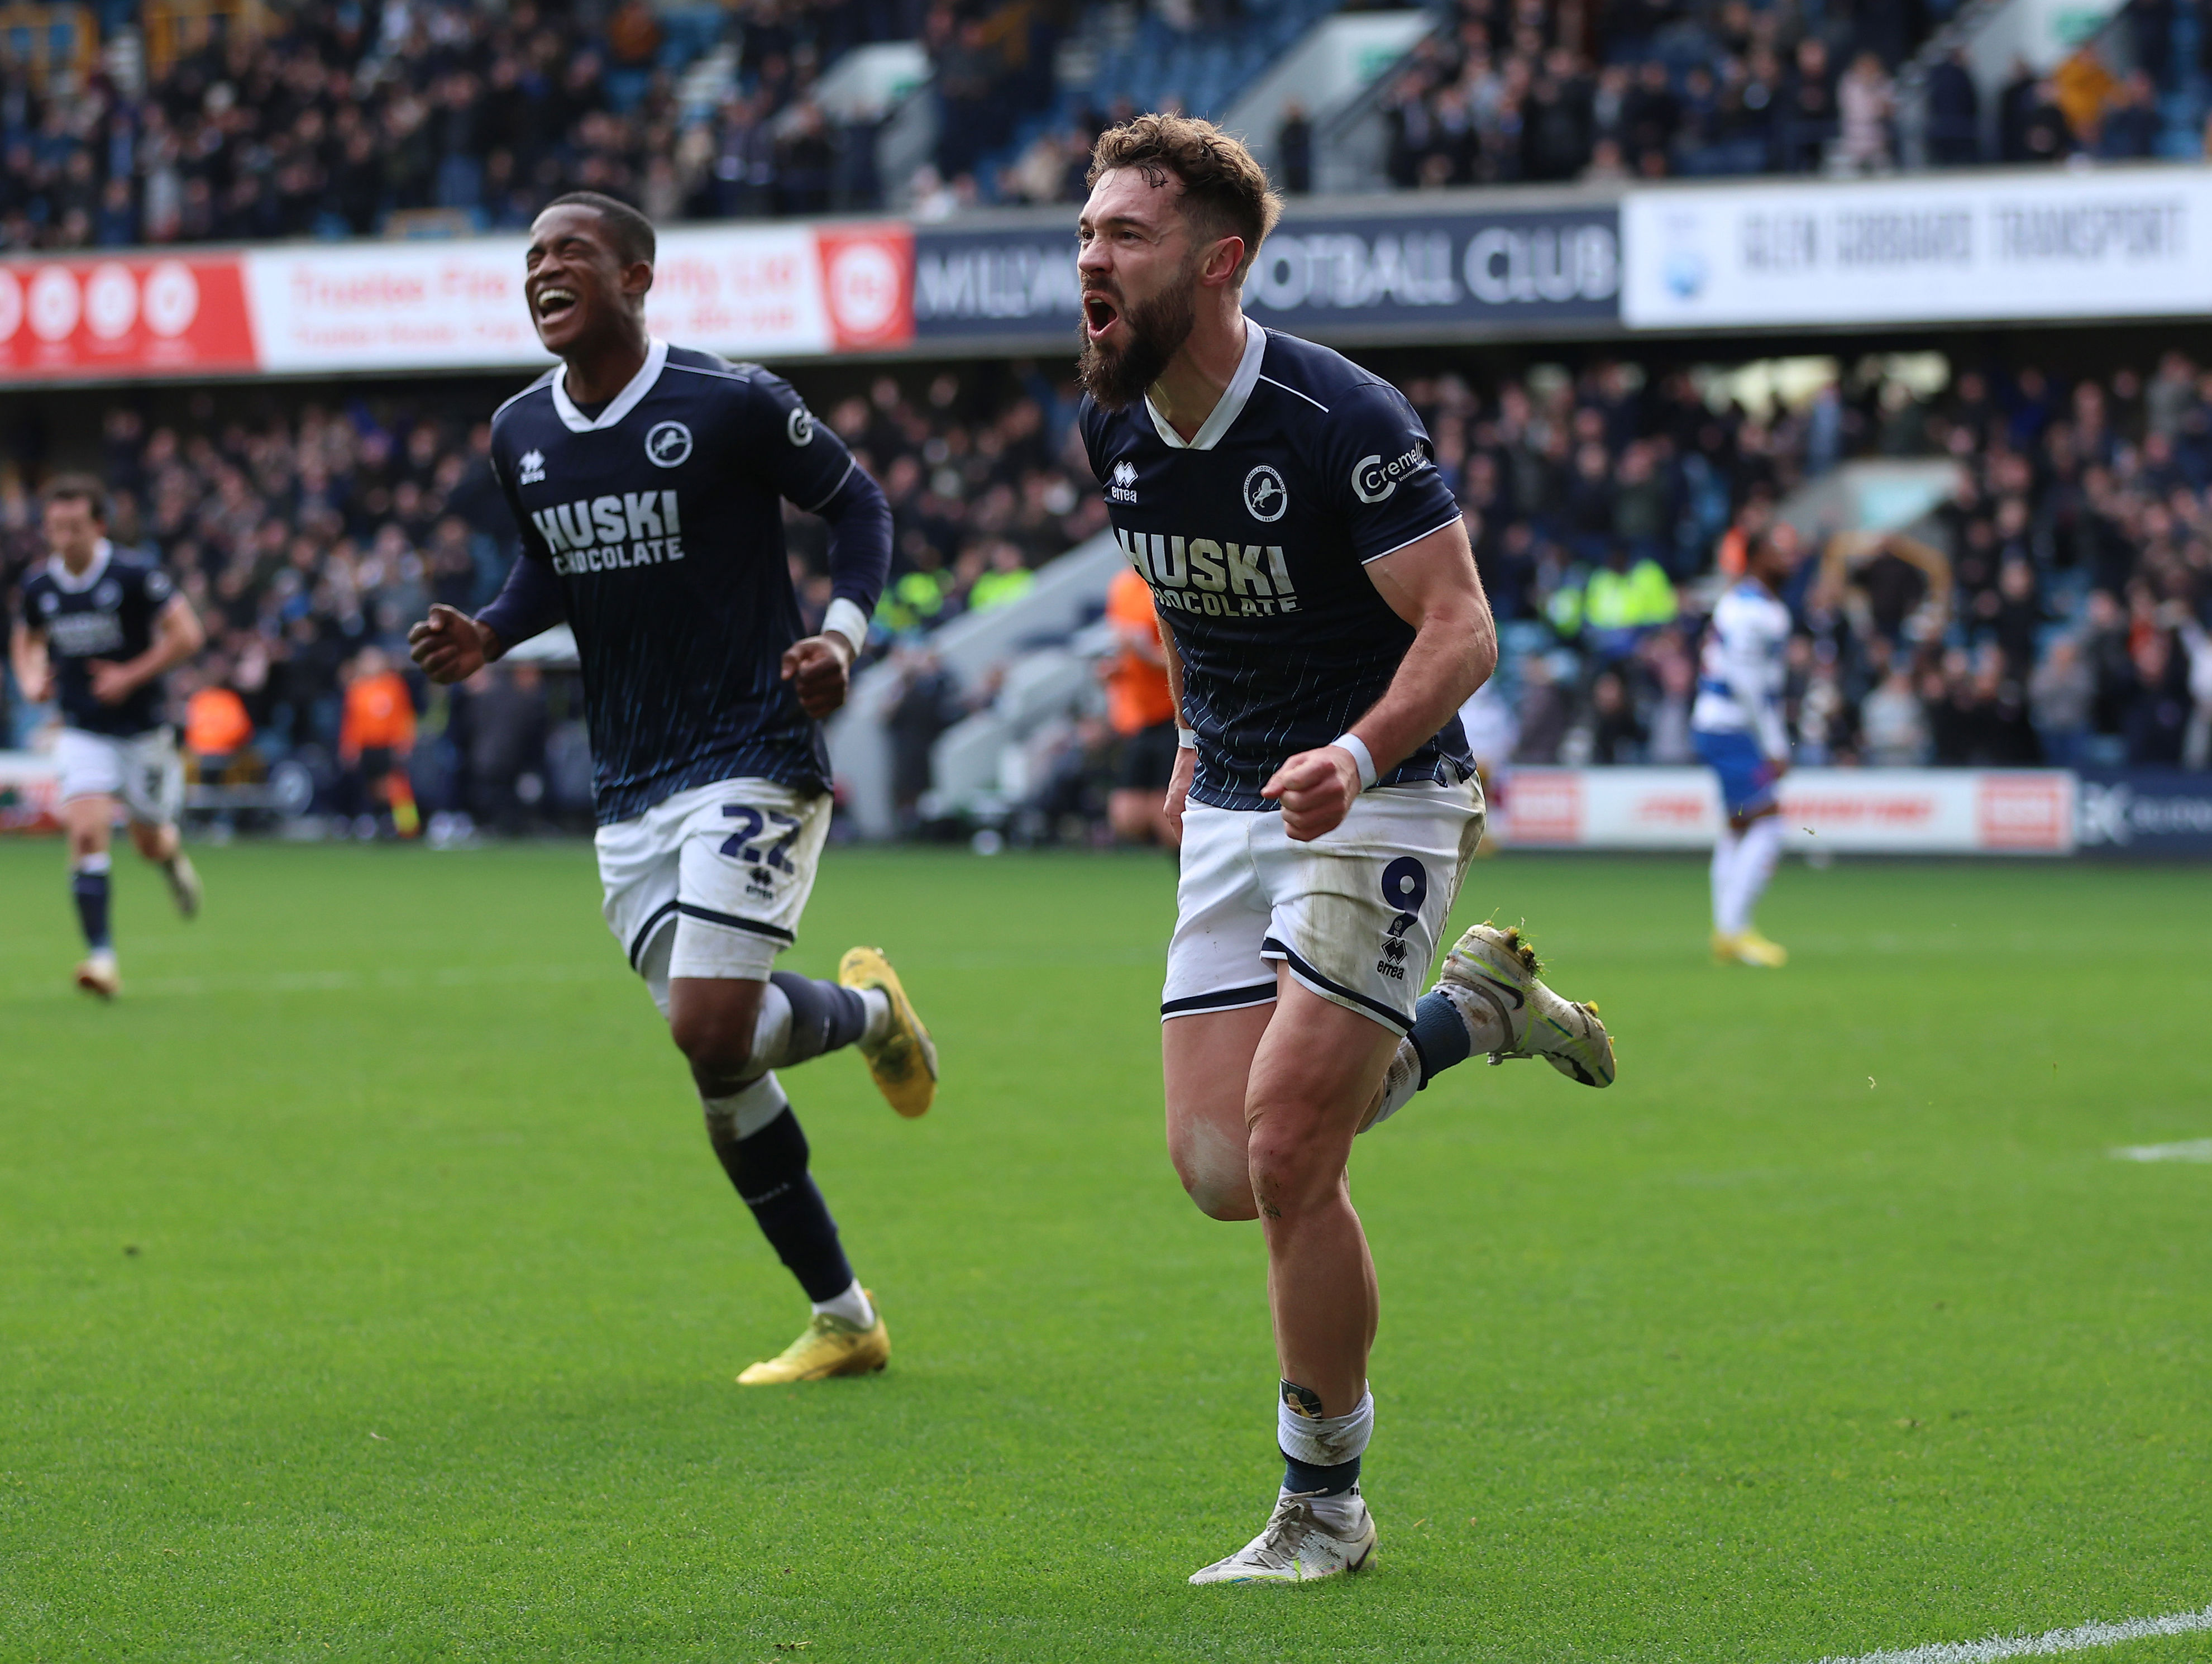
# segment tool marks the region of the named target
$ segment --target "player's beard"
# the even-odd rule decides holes
[[[1099,405],[1117,412],[1133,404],[1162,374],[1192,332],[1195,320],[1194,262],[1159,295],[1141,304],[1123,307],[1121,315],[1129,332],[1129,345],[1117,350],[1106,350],[1085,330],[1078,364],[1079,383]]]

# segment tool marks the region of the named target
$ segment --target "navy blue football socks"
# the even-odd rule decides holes
[[[92,858],[98,865],[81,864],[72,875],[72,891],[82,930],[88,948],[95,953],[112,950],[109,917],[110,896],[110,873],[108,858],[104,856]]]
[[[1410,1039],[1421,1060],[1423,1088],[1432,1076],[1467,1060],[1472,1051],[1472,1039],[1465,1019],[1448,996],[1433,990],[1419,997]]]
[[[808,1170],[809,1146],[794,1113],[788,1108],[750,1137],[736,1138],[726,1125],[709,1120],[709,1134],[716,1153],[742,1200],[747,1204],[766,1238],[813,1301],[830,1301],[852,1287],[855,1280],[826,1202]]]
[[[859,990],[791,972],[776,972],[769,979],[787,998],[793,1014],[790,1032],[783,1056],[774,1060],[778,1067],[787,1066],[855,1043],[866,1028],[866,1004]]]
[[[1355,1457],[1345,1463],[1331,1466],[1316,1466],[1285,1455],[1286,1471],[1282,1489],[1295,1494],[1340,1495],[1351,1490],[1358,1481],[1362,1459]]]

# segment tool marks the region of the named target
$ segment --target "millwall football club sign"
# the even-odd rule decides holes
[[[1567,326],[1607,329],[1618,322],[1620,260],[1616,209],[1609,202],[1569,208],[1481,209],[1442,205],[1370,214],[1318,215],[1293,210],[1264,245],[1245,283],[1245,308],[1259,322],[1322,340],[1437,338]],[[916,228],[913,296],[915,338],[919,342],[989,339],[1035,348],[1073,338],[1079,308],[1071,214],[1062,210],[1048,218],[1025,215],[1017,223]]]

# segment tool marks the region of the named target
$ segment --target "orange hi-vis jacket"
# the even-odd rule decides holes
[[[357,679],[347,688],[340,736],[340,757],[349,762],[356,760],[363,750],[380,748],[404,754],[411,749],[416,730],[415,713],[404,679],[394,670]]]

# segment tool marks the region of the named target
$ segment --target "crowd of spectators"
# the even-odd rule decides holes
[[[1592,34],[1601,51],[1590,55],[1559,31],[1566,12],[1541,0],[1454,0],[1451,27],[1428,40],[1384,94],[1390,179],[1401,188],[1522,181],[1888,171],[1901,162],[1894,71],[1952,5],[1759,5],[1742,0],[1616,0]],[[2063,160],[2080,153],[2117,161],[2153,155],[2160,140],[2155,69],[2172,67],[2169,52],[2138,40],[2136,59],[2148,67],[2116,75],[2087,48],[2046,76],[2017,66],[1985,123],[1981,91],[1957,55],[1933,65],[1923,93],[1926,160],[1937,166]],[[2170,29],[2172,8],[2136,3],[2136,34]]]
[[[510,514],[488,470],[489,426],[451,420],[452,400],[361,399],[343,404],[270,400],[252,417],[231,419],[206,393],[150,417],[123,403],[109,411],[94,460],[115,494],[111,536],[156,549],[209,628],[209,650],[172,680],[175,711],[203,784],[251,785],[285,762],[300,764],[320,809],[390,826],[392,802],[362,771],[361,753],[395,748],[385,728],[367,738],[356,684],[406,665],[405,632],[434,600],[477,609],[496,592],[516,549]],[[905,385],[890,375],[826,403],[827,417],[885,486],[896,521],[894,579],[877,619],[882,637],[919,635],[964,612],[1006,603],[1027,588],[1034,568],[1103,525],[1103,508],[1077,448],[1070,452],[1072,391],[1033,374],[993,388],[942,372]],[[450,695],[411,680],[413,775],[424,809],[505,825],[587,814],[589,784],[572,678],[514,665],[497,667]],[[14,462],[0,462],[0,591],[9,604],[27,564],[43,557],[33,481]],[[826,539],[821,523],[790,510],[787,533],[794,577],[810,627],[827,608]],[[29,742],[49,713],[15,703],[0,726],[0,745]]]
[[[1553,365],[1486,383],[1432,370],[1402,382],[1433,434],[1437,466],[1460,499],[1505,648],[1499,674],[1468,714],[1484,763],[1687,763],[1702,614],[1791,491],[1855,456],[1948,459],[1954,485],[1915,526],[1895,534],[1805,525],[1786,712],[1803,764],[2207,765],[2212,756],[2212,373],[2170,351],[2152,368],[2064,383],[2031,367],[1956,369],[1939,388],[1871,358],[1796,405],[1733,398],[1726,375],[1595,359],[1575,374]],[[447,694],[410,678],[404,633],[434,600],[477,608],[494,594],[515,550],[511,521],[484,463],[489,430],[409,400],[282,401],[234,419],[204,393],[148,413],[119,403],[107,414],[97,462],[115,491],[114,537],[156,547],[210,628],[210,650],[173,680],[176,710],[204,783],[250,784],[290,761],[320,810],[387,827],[413,815],[370,769],[395,743],[367,728],[369,679],[409,676],[410,777],[422,808],[511,828],[586,813],[589,780],[573,676],[511,663]],[[953,617],[1018,598],[1038,567],[1104,527],[1103,505],[1072,430],[1072,388],[1018,369],[880,376],[823,398],[824,415],[884,483],[896,513],[895,571],[876,618],[876,650],[903,654],[902,808],[927,794],[929,741],[994,692],[957,686],[927,650],[929,632]],[[31,478],[0,464],[0,588],[40,555]],[[829,600],[821,527],[793,511],[787,527],[793,573],[810,624]],[[1107,777],[1110,738],[1076,726],[1062,780]],[[17,705],[0,740],[24,743],[46,713]]]
[[[435,210],[476,228],[526,225],[536,205],[563,188],[602,188],[636,202],[658,219],[811,214],[876,200],[872,143],[850,142],[809,98],[820,73],[849,46],[872,40],[914,38],[926,25],[921,0],[761,0],[663,14],[647,0],[518,0],[498,9],[447,0],[390,0],[380,5],[312,3],[269,8],[264,33],[203,24],[171,61],[149,66],[142,88],[121,85],[104,60],[88,71],[0,58],[0,250],[371,235],[400,215]],[[679,108],[678,72],[704,49],[726,39],[738,57],[733,94],[711,113]]]
[[[1462,502],[1508,651],[1495,686],[1469,712],[1478,753],[1490,764],[1692,762],[1689,722],[1704,613],[1790,491],[1852,456],[1948,458],[1954,485],[1916,527],[1882,534],[1816,523],[1800,528],[1806,553],[1788,599],[1800,625],[1790,649],[1787,713],[1799,761],[1806,764],[2207,766],[2212,748],[2212,374],[2169,351],[2148,377],[2130,369],[2064,385],[2034,368],[1960,370],[1934,398],[1875,371],[1821,389],[1802,407],[1755,413],[1680,370],[1644,378],[1623,363],[1498,385],[1486,396],[1453,375],[1408,382]]]

